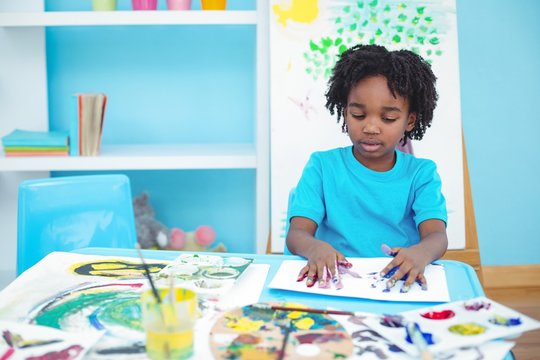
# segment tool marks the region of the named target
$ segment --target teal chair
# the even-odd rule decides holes
[[[287,212],[286,217],[287,215],[285,222],[286,222],[285,229],[285,234],[284,251],[283,249],[284,255],[292,255],[286,244],[286,237],[287,237],[290,224],[289,219],[290,216],[289,213],[295,194],[295,187],[293,187],[289,192],[288,201]]]
[[[17,276],[36,263],[48,254],[55,251],[68,251],[88,247],[134,248],[137,240],[135,226],[131,191],[129,179],[126,175],[88,175],[84,176],[58,177],[23,181],[19,186],[18,199]]]

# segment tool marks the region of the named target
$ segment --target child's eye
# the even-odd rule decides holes
[[[383,118],[384,121],[389,122],[393,122],[397,120],[397,118]]]
[[[364,119],[365,117],[365,115],[361,114],[350,114],[356,119]]]

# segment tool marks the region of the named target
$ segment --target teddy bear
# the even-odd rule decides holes
[[[142,248],[181,250],[188,251],[205,251],[226,252],[227,250],[224,244],[220,243],[210,249],[216,238],[216,234],[210,226],[205,225],[199,226],[194,232],[186,232],[180,228],[174,227],[170,229],[156,219],[154,210],[149,201],[149,194],[143,191],[140,195],[134,198],[133,203],[137,236],[137,241]]]
[[[174,234],[177,235],[170,239],[169,248],[174,250],[197,251],[227,252],[227,249],[223,243],[220,243],[213,247],[209,248],[214,242],[216,238],[215,231],[210,226],[204,225],[196,227],[195,231],[189,232],[185,232],[181,229],[174,229],[178,231]]]

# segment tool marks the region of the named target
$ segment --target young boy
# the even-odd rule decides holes
[[[356,45],[343,53],[336,64],[328,85],[326,106],[332,115],[336,112],[338,124],[343,117],[342,130],[351,138],[352,146],[312,154],[297,185],[289,213],[290,226],[286,241],[289,251],[308,259],[308,264],[300,272],[298,282],[307,277],[306,286],[313,286],[318,279],[320,287],[325,287],[327,279],[335,274],[338,263],[346,262],[345,257],[382,257],[381,244],[389,244],[393,258],[381,272],[383,276],[396,266],[400,267],[387,282],[388,289],[407,274],[402,291],[408,291],[415,280],[421,281],[422,287],[428,287],[423,273],[425,266],[444,255],[448,244],[446,230],[447,217],[445,200],[441,192],[441,181],[434,162],[399,152],[396,147],[400,141],[404,144],[410,139],[420,140],[431,123],[438,96],[435,87],[436,78],[429,65],[419,56],[408,50],[390,51],[378,45]]]

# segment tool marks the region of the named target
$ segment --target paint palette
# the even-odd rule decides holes
[[[389,341],[364,323],[365,320],[376,315],[369,313],[363,313],[357,312],[354,316],[342,315],[333,315],[346,329],[351,334],[354,348],[354,355],[351,359],[360,360],[378,360],[382,359],[405,360],[412,360],[417,358],[406,353],[397,346]],[[471,346],[455,349],[440,353],[434,354],[434,359],[451,359],[468,360],[489,359],[502,359],[514,346],[514,342],[500,341],[492,341],[487,343],[475,346]]]
[[[222,315],[215,323],[210,334],[210,347],[215,359],[327,359],[346,358],[352,355],[353,348],[352,341],[350,336],[340,323],[329,315],[292,311],[274,310],[267,308],[269,304],[264,303],[259,307],[255,304],[235,309]],[[287,303],[282,303],[278,305],[304,307],[303,305]]]
[[[371,328],[376,331],[408,353],[414,356],[419,355],[415,347],[408,341],[404,323],[411,321],[416,322],[428,343],[428,349],[434,353],[462,347],[478,345],[491,340],[512,337],[528,331],[540,328],[540,322],[527,316],[484,297],[479,297],[470,300],[454,302],[406,312],[393,316],[387,315],[366,319],[365,323]]]

